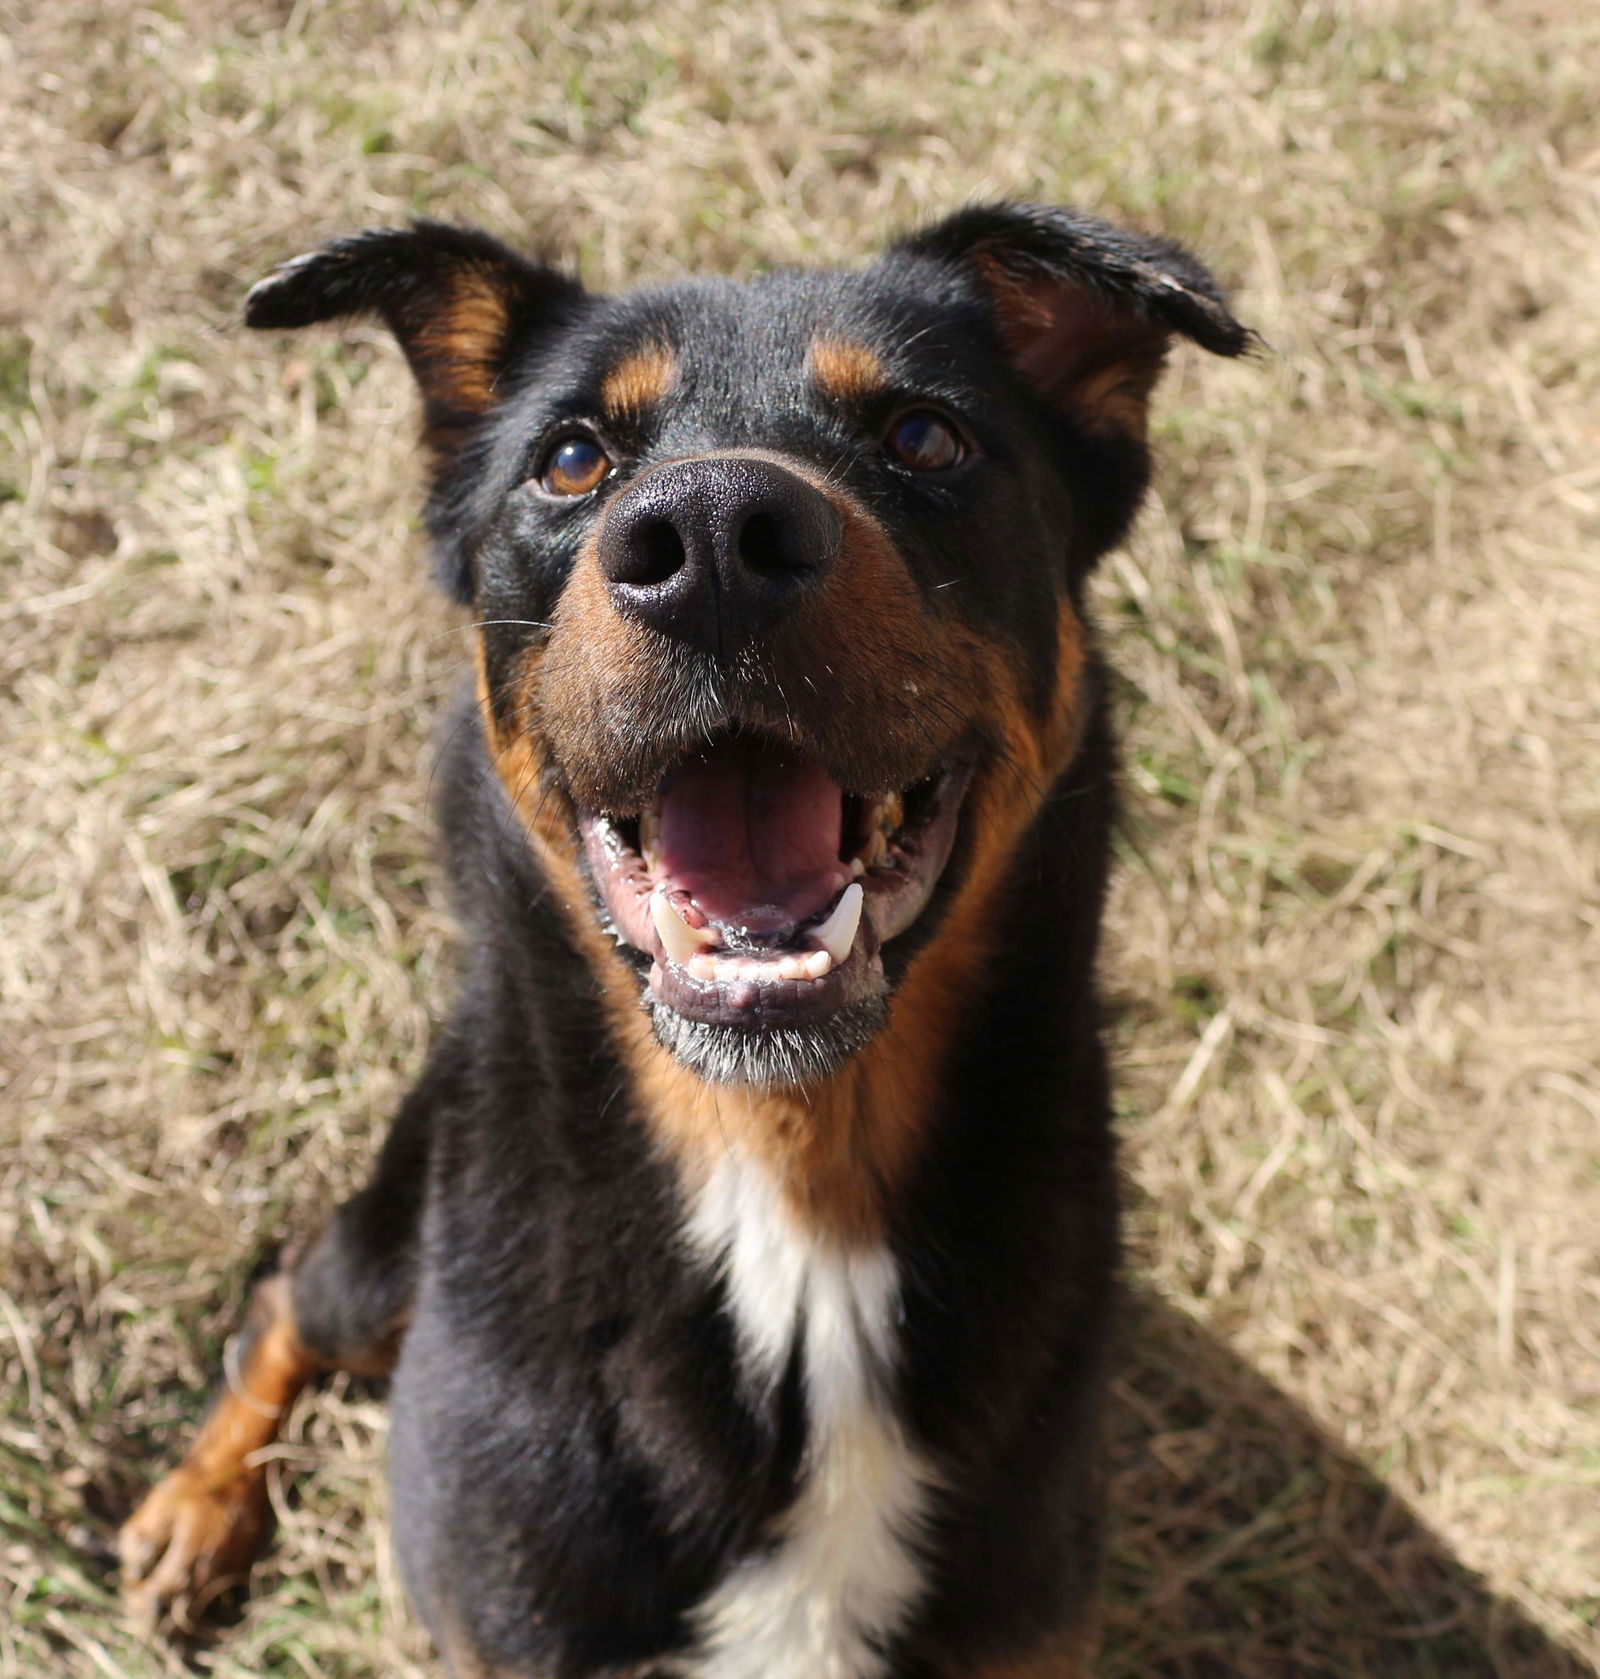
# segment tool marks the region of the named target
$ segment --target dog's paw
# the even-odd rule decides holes
[[[151,1628],[168,1616],[181,1630],[189,1630],[215,1598],[242,1579],[256,1553],[266,1524],[268,1499],[264,1472],[247,1467],[217,1479],[183,1464],[158,1483],[120,1530],[118,1541],[124,1599],[133,1616]]]

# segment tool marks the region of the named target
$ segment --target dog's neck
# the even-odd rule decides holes
[[[731,1153],[761,1164],[796,1220],[816,1234],[853,1247],[880,1240],[889,1204],[917,1155],[919,1141],[935,1122],[951,1048],[959,1034],[961,1016],[977,985],[981,954],[968,948],[959,964],[933,949],[912,971],[894,1002],[890,1026],[828,1079],[812,1085],[774,1089],[708,1083],[676,1060],[654,1040],[647,1020],[634,1004],[625,1024],[626,1049],[645,1123],[665,1146],[690,1193],[698,1193],[721,1160]]]

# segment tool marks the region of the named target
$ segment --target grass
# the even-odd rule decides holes
[[[464,663],[458,620],[429,592],[420,563],[409,385],[379,333],[247,341],[236,312],[247,281],[326,232],[422,211],[482,223],[580,263],[593,284],[866,255],[885,234],[980,194],[1028,194],[1158,226],[1203,250],[1274,347],[1268,362],[1227,368],[1180,356],[1163,395],[1156,501],[1097,591],[1128,745],[1127,810],[1108,958],[1133,1212],[1134,1305],[1117,1389],[1105,1675],[1581,1675],[1600,1661],[1600,1188],[1595,1013],[1600,990],[1600,260],[1599,16],[1528,0],[914,0],[276,6],[64,0],[12,16],[0,45],[0,832],[0,1674],[421,1676],[429,1658],[407,1623],[384,1548],[381,1405],[339,1384],[299,1408],[286,1445],[279,1537],[233,1625],[192,1651],[146,1645],[120,1623],[105,1549],[117,1521],[193,1420],[252,1263],[353,1186],[422,1051],[448,983],[449,942],[424,819],[430,730]]]

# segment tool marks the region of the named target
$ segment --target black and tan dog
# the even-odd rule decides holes
[[[456,1675],[729,1679],[1017,1679],[1082,1671],[1100,1543],[1100,1406],[1117,1257],[1117,1192],[1094,972],[1113,798],[1104,673],[1082,613],[1088,571],[1127,528],[1147,482],[1146,405],[1174,334],[1228,356],[1248,345],[1205,270],[1177,248],[1059,210],[1004,205],[968,210],[899,243],[867,270],[692,281],[611,299],[474,233],[431,224],[340,239],[280,268],[250,295],[249,324],[272,329],[376,312],[399,339],[422,390],[434,473],[428,515],[444,586],[479,619],[477,714],[446,736],[442,825],[468,946],[460,1002],[364,1189],[297,1263],[261,1286],[233,1380],[188,1455],[123,1529],[125,1580],[149,1608],[194,1596],[247,1562],[263,1521],[262,1448],[294,1394],[321,1370],[393,1371],[393,1524],[407,1585]]]

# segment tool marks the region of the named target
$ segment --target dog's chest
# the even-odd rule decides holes
[[[758,1395],[772,1392],[798,1349],[806,1394],[807,1431],[799,1494],[772,1534],[770,1548],[739,1563],[698,1609],[701,1645],[678,1669],[688,1679],[874,1679],[885,1670],[884,1648],[908,1617],[924,1584],[916,1546],[932,1483],[931,1470],[906,1440],[890,1399],[898,1339],[899,1281],[891,1254],[883,1247],[847,1249],[800,1227],[760,1165],[730,1153],[721,1161],[691,1207],[688,1234],[694,1251],[723,1276],[744,1379]]]

